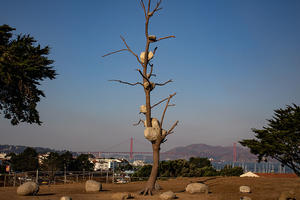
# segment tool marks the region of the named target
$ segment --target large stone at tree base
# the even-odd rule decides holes
[[[72,200],[72,198],[68,196],[64,196],[59,199],[61,200]]]
[[[166,191],[168,192],[165,192],[160,195],[160,199],[165,200],[169,200],[177,198],[176,197],[175,193],[171,191]]]
[[[296,200],[295,194],[294,190],[289,190],[291,191],[285,191],[280,194],[279,200]]]
[[[115,200],[122,200],[134,198],[133,197],[131,194],[132,193],[126,192],[117,192],[119,193],[115,193],[112,195],[112,199]]]
[[[193,194],[194,193],[203,193],[208,194],[208,186],[204,184],[200,183],[190,183],[192,184],[188,184],[186,188],[186,191]]]
[[[85,187],[86,192],[97,192],[101,190],[102,190],[102,184],[99,182],[92,180],[88,180],[87,182],[86,180]]]
[[[17,194],[20,195],[24,196],[31,195],[35,195],[39,190],[39,186],[34,182],[27,182],[21,185],[17,188]]]
[[[241,191],[239,192],[246,193],[250,193],[251,191],[250,187],[248,186],[240,186],[239,190]]]

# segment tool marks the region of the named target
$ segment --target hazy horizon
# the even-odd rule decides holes
[[[172,102],[177,105],[167,110],[165,126],[166,130],[176,120],[180,121],[174,132],[162,146],[162,151],[178,146],[201,143],[212,145],[230,146],[242,139],[254,137],[251,128],[261,128],[272,117],[274,109],[282,108],[293,103],[300,105],[300,1],[294,0],[287,1],[279,0],[270,1],[250,0],[243,1],[233,0],[223,1],[219,0],[207,1],[192,0],[184,3],[178,0],[164,0],[158,16],[154,16],[150,24],[150,33],[162,37],[175,34],[175,39],[164,40],[156,44],[158,48],[154,61],[155,82],[163,82],[169,79],[175,81],[166,86],[155,89],[151,101],[154,103],[172,93],[177,92]],[[111,79],[119,79],[130,82],[140,81],[140,76],[135,70],[138,66],[135,57],[125,52],[102,58],[101,56],[109,52],[124,48],[120,35],[124,36],[130,47],[139,55],[144,48],[144,18],[143,11],[138,1],[112,1],[108,0],[83,2],[67,1],[39,1],[35,0],[23,1],[2,1],[3,8],[0,14],[0,24],[7,24],[17,29],[13,34],[30,34],[43,46],[47,45],[51,46],[50,57],[55,61],[53,65],[59,75],[55,80],[42,82],[41,87],[46,95],[38,105],[42,126],[26,124],[12,126],[9,121],[0,116],[0,144],[49,147],[60,150],[83,151],[102,151],[112,147],[117,151],[129,151],[129,139],[132,137],[141,142],[133,149],[137,151],[150,151],[152,145],[144,139],[142,126],[133,126],[142,116],[138,114],[140,105],[144,104],[144,93],[142,87],[133,87],[107,81]],[[158,107],[154,111],[154,117],[160,118],[162,110]],[[121,142],[128,140],[128,146]]]

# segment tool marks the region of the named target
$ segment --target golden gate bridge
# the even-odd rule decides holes
[[[132,136],[130,139],[130,144],[129,151],[96,151],[82,152],[78,152],[76,153],[83,154],[91,154],[99,158],[103,155],[118,155],[116,154],[123,155],[129,155],[129,159],[131,159],[131,161],[134,157],[134,155],[147,155],[151,156],[153,152],[139,151],[133,151],[133,149],[134,141],[145,144],[145,143],[135,139]],[[176,152],[162,152],[159,154],[164,155],[179,155],[183,157],[188,157],[190,156],[186,153]],[[236,143],[233,143],[233,162],[237,162],[237,156],[236,147]],[[126,142],[127,144],[128,140],[129,139],[127,139],[116,145],[114,145],[106,149],[111,149],[117,147]]]
[[[131,136],[130,141],[129,151],[98,151],[80,152],[76,152],[79,154],[89,154],[94,155],[94,156],[99,158],[103,155],[112,155],[114,154],[129,155],[129,158],[132,160],[134,157],[134,155],[147,155],[151,156],[152,154],[152,152],[140,151],[133,151],[133,149],[134,141],[138,142],[140,142],[132,137]],[[111,149],[115,147],[117,147],[126,142],[128,142],[128,139],[127,139],[116,145],[114,145],[106,149]],[[164,155],[173,155],[177,153],[172,152],[162,152],[159,154]],[[184,154],[179,154],[182,155]]]

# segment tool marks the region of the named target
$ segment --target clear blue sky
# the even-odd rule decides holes
[[[169,109],[166,116],[167,121],[166,126],[178,119],[180,123],[174,134],[169,136],[167,143],[163,144],[162,151],[176,146],[197,143],[226,146],[245,138],[254,137],[251,128],[261,128],[272,115],[273,110],[292,103],[300,104],[300,1],[294,0],[226,0],[197,1],[165,0],[162,4],[163,9],[152,19],[149,32],[160,37],[172,34],[176,35],[176,39],[165,40],[157,44],[159,48],[153,61],[157,76],[156,81],[161,82],[171,78],[175,81],[165,87],[156,88],[153,93],[153,102],[165,97],[176,91],[177,95],[174,99],[176,106]],[[141,79],[135,70],[138,65],[134,57],[126,52],[103,58],[101,56],[111,51],[125,48],[119,36],[124,36],[131,47],[138,55],[144,48],[144,21],[143,12],[138,1],[130,0],[72,1],[63,0],[41,1],[35,0],[21,1],[13,0],[7,1],[1,0],[0,24],[8,24],[17,29],[14,33],[24,33],[32,35],[41,45],[48,45],[52,48],[50,57],[55,61],[54,65],[58,75],[56,80],[43,82],[42,87],[46,94],[46,98],[42,99],[38,107],[43,126],[22,124],[13,128],[8,120],[0,119],[0,144],[14,144],[40,146],[78,151],[100,151],[133,137],[147,144],[143,136],[143,127],[131,126],[141,117],[138,113],[139,105],[144,104],[143,89],[106,81],[110,79],[120,79],[131,82],[135,82]],[[156,109],[154,115],[160,118],[161,109]],[[149,150],[151,145],[145,145],[138,150]],[[129,150],[129,147],[117,147],[114,150]]]

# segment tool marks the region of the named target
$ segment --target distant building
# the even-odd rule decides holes
[[[102,170],[109,170],[117,168],[124,165],[128,164],[128,161],[124,159],[106,158],[90,158],[90,160],[93,164],[94,162],[94,169],[95,171]]]
[[[50,152],[48,152],[44,154],[39,154],[38,157],[38,161],[40,165],[44,163],[43,162],[50,154]]]
[[[8,157],[6,153],[0,153],[0,164],[3,165],[1,164],[6,163],[4,162],[11,159],[11,158],[9,155]],[[8,170],[9,172],[9,169]]]
[[[131,164],[134,166],[144,166],[145,165],[144,161],[140,160],[136,160]]]
[[[6,159],[6,155],[8,154],[5,153],[0,153],[0,160],[5,160]]]
[[[11,156],[7,156],[7,154],[5,153],[0,153],[0,159],[1,161],[6,160],[10,160],[11,158]]]

